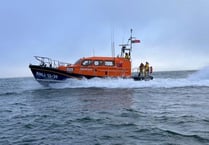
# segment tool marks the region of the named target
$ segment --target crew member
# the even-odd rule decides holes
[[[130,57],[128,53],[125,53],[125,57],[126,59],[130,59]]]
[[[144,75],[144,64],[142,62],[139,67],[139,72],[138,76],[141,77],[145,76]]]
[[[150,63],[146,62],[145,67],[145,76],[148,76],[149,74],[149,64]]]

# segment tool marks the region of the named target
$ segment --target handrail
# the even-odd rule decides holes
[[[47,67],[57,68],[57,67],[65,65],[63,66],[70,66],[71,64],[70,63],[62,62],[61,62],[57,60],[52,60],[51,58],[40,56],[34,56],[36,59],[37,60],[40,62],[40,66]]]

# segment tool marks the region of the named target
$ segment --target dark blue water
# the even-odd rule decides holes
[[[166,72],[156,73],[154,81],[138,82],[132,80],[114,79],[73,80],[69,80],[64,83],[52,85],[48,87],[41,86],[32,78],[20,78],[0,79],[0,144],[5,145],[41,145],[111,145],[170,145],[174,144],[185,145],[196,145],[209,144],[209,72],[201,70],[197,72]]]

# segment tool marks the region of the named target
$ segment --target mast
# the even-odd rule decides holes
[[[125,54],[125,57],[128,57],[126,58],[131,59],[132,44],[135,43],[140,43],[140,40],[139,40],[132,36],[133,30],[134,29],[130,29],[130,34],[131,32],[130,38],[128,40],[127,44],[124,44],[118,45],[122,47],[121,50],[121,57],[124,57]]]

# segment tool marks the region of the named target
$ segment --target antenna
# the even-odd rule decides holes
[[[114,30],[112,30],[111,35],[111,47],[112,53],[112,57],[115,57],[115,49],[114,36]]]
[[[130,39],[130,51],[132,51],[132,35],[133,29],[130,29],[131,35],[129,41]]]
[[[95,51],[93,47],[92,50],[93,56],[95,56]]]

